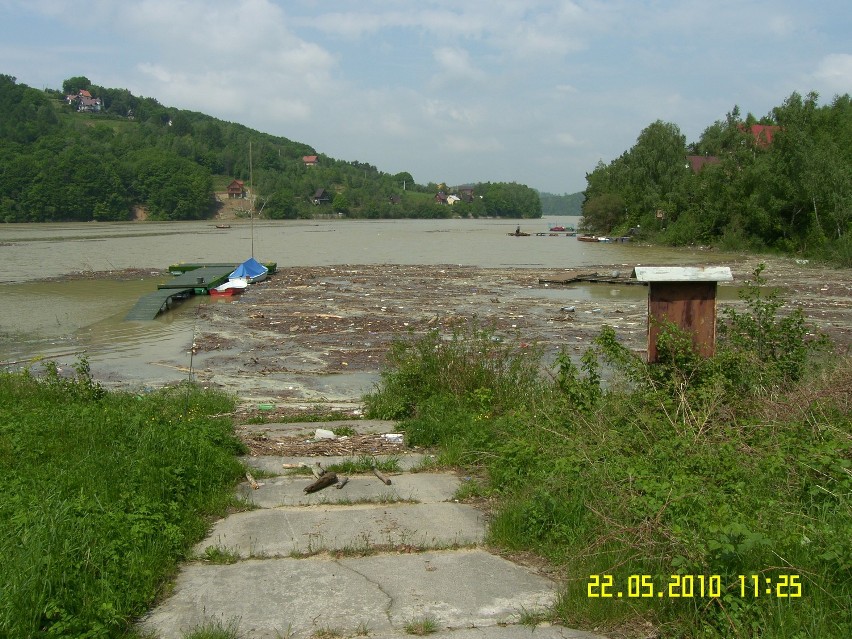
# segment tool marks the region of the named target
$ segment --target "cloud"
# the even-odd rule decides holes
[[[485,79],[485,74],[472,63],[471,57],[467,50],[457,47],[441,47],[433,51],[433,56],[439,67],[438,73],[435,77],[440,84],[447,80],[453,82],[460,80],[478,82]]]
[[[814,78],[824,87],[830,91],[837,93],[847,93],[852,91],[852,55],[843,53],[833,53],[825,56],[820,60],[814,73]]]

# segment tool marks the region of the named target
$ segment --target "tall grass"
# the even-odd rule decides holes
[[[233,399],[187,386],[145,395],[104,392],[90,377],[84,360],[73,379],[62,378],[52,366],[41,379],[29,374],[0,374],[0,610],[0,636],[108,637],[125,631],[134,617],[145,611],[178,561],[206,531],[205,515],[222,511],[231,498],[229,489],[242,470],[234,454],[241,449],[228,420],[213,415],[233,411]]]
[[[760,269],[754,287],[746,287],[746,311],[724,315],[726,326],[717,356],[705,360],[692,351],[690,338],[667,326],[659,345],[660,363],[649,365],[618,344],[614,330],[605,328],[578,370],[565,355],[559,359],[552,375],[542,375],[525,350],[504,342],[483,350],[479,331],[445,340],[433,335],[400,345],[380,389],[368,398],[369,408],[396,407],[406,418],[402,426],[410,443],[438,446],[446,460],[483,473],[496,504],[489,531],[489,541],[507,549],[533,551],[562,568],[566,582],[552,614],[566,624],[601,628],[636,627],[649,620],[666,637],[852,637],[852,426],[849,419],[852,360],[826,358],[823,339],[814,339],[803,317],[760,289]],[[674,598],[667,589],[673,575],[718,576],[720,593]],[[614,597],[589,597],[590,575],[612,575]],[[628,596],[632,575],[648,575],[656,590],[652,598]],[[781,597],[774,585],[786,575],[797,575],[802,584],[802,597]],[[740,574],[749,585],[753,575],[773,581],[771,594],[741,591]],[[601,384],[598,361],[605,362],[614,375]],[[467,371],[490,370],[487,379]],[[450,361],[462,354],[463,367]]]

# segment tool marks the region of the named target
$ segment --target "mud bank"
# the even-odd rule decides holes
[[[375,386],[393,339],[436,329],[448,333],[471,322],[493,329],[499,337],[543,345],[549,356],[563,349],[580,356],[603,325],[612,325],[623,344],[639,353],[645,351],[647,313],[646,288],[627,284],[584,284],[563,286],[539,282],[564,277],[568,271],[450,266],[340,265],[324,267],[280,267],[275,275],[233,300],[213,300],[199,307],[193,371],[198,381],[233,392],[241,398],[244,413],[261,412],[271,417],[305,412],[358,414],[361,396]],[[802,306],[809,319],[845,350],[852,339],[852,279],[848,270],[809,267],[790,260],[749,258],[731,265],[734,275],[733,287],[742,286],[760,262],[768,264],[764,276],[770,285],[782,288],[785,299]],[[631,269],[629,265],[605,265],[582,270],[627,276]],[[720,291],[720,305],[739,304],[735,290]]]

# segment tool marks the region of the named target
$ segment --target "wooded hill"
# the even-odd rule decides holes
[[[732,249],[775,250],[829,259],[852,266],[852,101],[848,94],[834,98],[831,103],[820,107],[815,93],[803,97],[795,93],[760,120],[749,114],[743,118],[736,106],[725,119],[708,126],[698,141],[688,145],[676,124],[656,121],[641,132],[634,146],[609,164],[600,163],[588,174],[583,207],[584,226],[595,233],[624,233],[637,226],[641,236],[672,245],[713,244]]]
[[[439,203],[438,192],[450,197],[455,189],[435,184],[417,185],[408,171],[390,175],[365,162],[338,160],[319,153],[309,145],[260,132],[200,113],[162,106],[156,99],[133,96],[128,90],[94,86],[83,76],[65,80],[62,90],[35,90],[6,75],[0,75],[0,176],[0,222],[129,220],[140,210],[152,220],[201,219],[215,215],[219,202],[213,193],[224,190],[234,178],[253,188],[255,211],[268,218],[281,219],[330,214],[364,218],[480,216],[540,218],[542,205],[535,189],[515,183],[484,183],[472,185],[474,197],[450,205]],[[317,156],[315,165],[306,164],[305,156]]]

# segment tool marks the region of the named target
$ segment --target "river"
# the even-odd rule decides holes
[[[156,289],[156,284],[168,278],[167,265],[179,262],[240,262],[253,254],[260,261],[276,261],[279,267],[348,264],[445,264],[508,268],[547,269],[613,264],[629,267],[641,264],[695,264],[707,257],[702,252],[624,244],[584,243],[570,237],[535,237],[556,223],[577,225],[577,218],[548,218],[521,222],[521,230],[534,234],[529,237],[509,237],[519,222],[515,220],[380,220],[236,221],[227,229],[218,229],[213,222],[30,224],[0,225],[0,251],[4,268],[0,276],[0,363],[8,367],[21,367],[43,358],[52,358],[65,367],[85,352],[98,379],[117,386],[175,381],[185,376],[174,363],[188,358],[195,329],[194,310],[200,300],[195,298],[150,322],[126,322],[123,317],[141,295]],[[85,272],[120,272],[126,269],[142,269],[137,279],[84,278]]]

